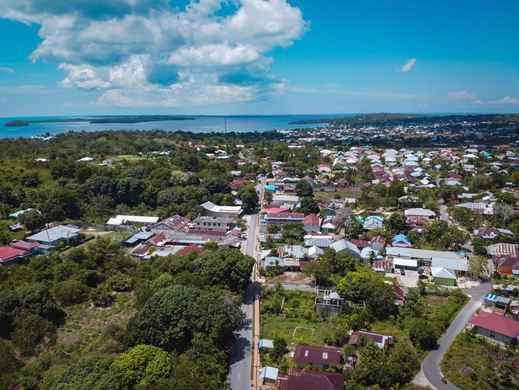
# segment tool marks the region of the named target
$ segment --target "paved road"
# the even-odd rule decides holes
[[[232,390],[247,390],[251,388],[252,343],[253,337],[253,331],[252,326],[254,297],[257,292],[257,286],[251,282],[246,292],[244,302],[242,309],[246,317],[244,327],[239,331],[235,333],[236,339],[231,354],[230,371],[228,381]],[[242,247],[242,251],[246,254],[255,258],[256,250],[256,232],[258,215],[248,216],[247,240]]]
[[[445,384],[442,380],[442,375],[440,367],[441,362],[445,354],[457,335],[462,332],[469,320],[477,309],[481,306],[484,297],[491,289],[490,283],[483,283],[476,287],[464,291],[471,296],[470,300],[458,314],[447,330],[439,340],[439,348],[429,353],[422,363],[420,372],[415,379],[414,383],[424,385],[419,379],[425,377],[432,386],[439,390],[459,390],[456,386],[450,383]]]

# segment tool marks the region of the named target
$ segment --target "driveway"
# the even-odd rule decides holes
[[[445,354],[457,335],[463,331],[466,325],[472,316],[482,304],[484,297],[491,289],[491,283],[483,283],[478,286],[464,291],[471,297],[467,304],[462,309],[455,318],[447,330],[439,340],[439,347],[436,351],[431,351],[426,357],[422,363],[421,370],[412,382],[418,385],[425,386],[429,385],[439,390],[458,390],[458,387],[450,383],[445,384],[442,380],[442,376],[440,365]]]

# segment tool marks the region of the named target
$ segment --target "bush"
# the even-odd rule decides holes
[[[104,286],[101,286],[91,291],[90,298],[95,307],[108,307],[112,305],[115,299],[110,290]]]
[[[28,356],[34,354],[38,345],[47,337],[50,344],[55,341],[55,334],[56,328],[50,322],[39,316],[28,312],[23,312],[15,318],[13,325],[14,329],[11,336],[14,344],[20,351],[23,355]]]
[[[131,291],[133,288],[133,281],[131,277],[127,275],[121,273],[117,273],[113,275],[107,280],[107,282],[108,286],[114,291],[120,292]]]
[[[64,306],[69,306],[75,304],[82,303],[88,299],[89,288],[84,284],[77,280],[68,280],[57,284],[53,289],[53,295],[60,304]]]
[[[439,336],[439,332],[437,328],[431,322],[426,319],[420,318],[412,321],[410,326],[409,335],[412,342],[415,346],[420,348],[423,350],[431,350],[436,348],[437,344],[437,340]]]

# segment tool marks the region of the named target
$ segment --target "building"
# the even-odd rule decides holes
[[[267,270],[274,268],[278,268],[284,271],[300,271],[300,263],[299,259],[295,258],[285,258],[274,256],[267,256],[263,261],[263,267]]]
[[[275,193],[277,194],[273,194],[271,205],[275,207],[282,207],[287,208],[291,210],[295,208],[296,208],[299,203],[299,198],[297,195],[281,194]]]
[[[219,217],[238,218],[242,212],[242,208],[239,206],[225,206],[217,205],[209,201],[202,204],[201,206],[205,214],[211,216],[215,217]]]
[[[455,206],[467,209],[477,214],[482,215],[490,215],[488,216],[494,215],[494,206],[492,203],[476,202],[468,202],[464,203],[461,203]]]
[[[519,257],[508,256],[497,259],[497,273],[504,275],[514,275],[519,277]]]
[[[335,347],[324,347],[318,346],[298,345],[296,348],[294,358],[295,362],[300,366],[306,366],[310,365],[314,367],[324,369],[324,368],[340,366],[342,362],[342,349]]]
[[[327,248],[331,246],[333,244],[334,240],[333,236],[329,235],[312,234],[308,234],[304,236],[304,244],[306,247],[310,247],[315,246],[321,248]]]
[[[374,343],[379,348],[383,349],[393,344],[394,341],[393,336],[364,331],[354,331],[350,332],[348,344],[354,346],[358,346],[362,345],[363,339],[368,340]]]
[[[275,384],[278,378],[279,372],[278,368],[272,367],[263,367],[260,371],[260,380],[262,385],[271,384]]]
[[[490,245],[486,247],[487,254],[493,257],[501,257],[506,256],[517,257],[519,254],[519,244],[503,243],[498,243],[496,244]]]
[[[473,329],[476,333],[500,342],[507,344],[517,344],[519,340],[519,322],[511,318],[494,313],[482,312],[474,315],[469,322],[469,327]]]
[[[319,289],[318,287],[315,302],[315,308],[317,312],[321,315],[328,316],[335,316],[341,313],[343,309],[344,305],[344,299],[335,291],[328,289]]]
[[[0,247],[0,265],[4,266],[7,265],[13,264],[28,256],[30,253],[27,251],[7,246],[3,246],[5,247]]]
[[[304,213],[292,212],[286,211],[288,212],[271,213],[267,213],[264,218],[264,221],[268,224],[278,224],[299,223],[303,223],[304,219]]]
[[[36,234],[30,236],[26,238],[26,241],[32,242],[36,242],[53,247],[56,247],[62,245],[69,245],[80,242],[80,230],[78,227],[71,225],[60,225],[47,229],[43,230]]]
[[[447,251],[426,250],[410,248],[394,247],[386,247],[386,251],[387,259],[393,261],[395,267],[399,264],[403,267],[408,267],[408,269],[415,269],[419,266],[423,266],[440,267],[460,273],[464,273],[468,271],[468,260],[466,256],[457,252]]]
[[[344,252],[352,256],[359,258],[361,257],[361,252],[357,246],[351,242],[345,239],[341,239],[341,240],[335,242],[329,247],[332,249],[337,253]]]
[[[276,390],[344,390],[344,376],[340,373],[322,372],[303,369],[290,368],[287,376],[280,376],[276,382]]]
[[[364,220],[363,224],[363,228],[366,230],[382,229],[383,227],[384,222],[384,218],[379,216],[369,216]]]
[[[193,220],[193,225],[190,230],[193,231],[219,232],[224,233],[231,229],[234,223],[234,218],[224,217],[200,216]]]
[[[151,225],[156,223],[159,221],[159,217],[140,216],[124,215],[118,215],[111,218],[106,222],[107,227],[114,228],[126,226],[136,226],[134,225],[142,226]]]
[[[432,280],[436,283],[440,285],[449,286],[456,286],[457,282],[456,275],[448,269],[441,267],[431,267],[431,272]]]
[[[410,209],[406,209],[404,213],[406,218],[413,217],[420,217],[428,219],[432,219],[435,218],[436,214],[434,211],[428,209],[422,208],[412,208]]]
[[[316,214],[310,214],[304,217],[304,228],[305,232],[310,233],[315,233],[320,231],[320,223],[319,216]]]

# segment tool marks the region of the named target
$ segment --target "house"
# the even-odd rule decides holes
[[[386,239],[382,236],[381,235],[373,237],[370,241],[370,248],[374,250],[376,253],[380,252],[385,248],[386,244]]]
[[[363,228],[366,230],[382,229],[383,228],[384,218],[379,216],[369,216],[364,220],[363,224]]]
[[[224,217],[200,216],[193,220],[193,225],[190,229],[190,231],[197,232],[217,232],[224,233],[231,229],[234,222],[234,218]]]
[[[519,257],[515,256],[507,256],[497,260],[497,272],[502,275],[514,275],[519,277]]]
[[[124,241],[123,240],[123,245],[124,245],[132,247],[142,243],[148,240],[155,235],[154,234],[154,233],[150,231],[145,230],[141,230],[131,236]]]
[[[488,216],[494,215],[494,206],[492,203],[476,202],[468,202],[464,203],[461,203],[455,206],[467,209],[477,214],[482,215],[490,215]]]
[[[31,211],[36,210],[32,208],[27,208],[29,209],[25,209],[19,210],[8,215],[8,218],[11,219],[17,219],[23,215],[24,214]]]
[[[306,256],[306,251],[304,247],[300,245],[285,245],[278,248],[278,252],[279,256],[284,258],[288,257],[300,260],[304,259]]]
[[[25,241],[34,242],[38,242],[38,243],[54,247],[64,244],[64,245],[68,245],[76,243],[80,241],[80,230],[78,227],[71,225],[60,225],[47,229],[43,230],[36,234],[26,237]]]
[[[260,371],[260,380],[262,385],[271,384],[277,383],[276,382],[278,378],[279,372],[278,368],[270,367],[263,367]]]
[[[469,322],[469,327],[473,329],[476,333],[500,342],[507,344],[517,344],[519,340],[519,322],[503,315],[481,311],[480,313],[474,315]]]
[[[312,234],[308,234],[304,236],[304,243],[305,247],[310,247],[315,246],[321,248],[327,248],[331,246],[333,244],[334,240],[333,236],[329,235]]]
[[[393,336],[364,331],[351,331],[349,337],[348,345],[358,346],[362,345],[362,339],[368,340],[374,343],[379,348],[383,349],[393,344],[394,341]]]
[[[319,216],[316,214],[310,214],[304,217],[304,228],[305,232],[309,233],[318,232],[320,231],[320,223]]]
[[[422,208],[409,208],[411,209],[407,209],[403,212],[406,218],[413,217],[420,217],[425,218],[429,220],[435,218],[437,214],[433,211],[428,209]]]
[[[447,269],[442,267],[431,267],[431,275],[434,282],[440,285],[449,286],[456,286],[457,281],[456,276],[454,273]]]
[[[296,208],[299,203],[299,197],[296,195],[283,194],[275,193],[274,195],[273,193],[271,205],[277,207],[285,207],[291,210],[295,208]]]
[[[155,224],[150,227],[153,232],[157,232],[172,231],[183,232],[187,233],[190,230],[192,223],[188,218],[183,217],[179,215],[174,215],[161,221]]]
[[[341,313],[343,309],[344,305],[344,300],[337,292],[333,290],[325,289],[318,288],[317,293],[315,300],[315,306],[316,312],[322,315],[331,316],[335,316]]]
[[[1,266],[12,264],[24,258],[29,255],[29,252],[24,250],[19,249],[7,246],[3,246],[5,247],[0,247],[0,264]]]
[[[352,256],[359,258],[361,257],[361,253],[359,249],[356,245],[349,241],[345,239],[341,239],[341,240],[335,242],[329,247],[332,249],[337,253],[344,252]]]
[[[510,256],[515,257],[519,255],[519,244],[503,243],[498,243],[496,244],[490,245],[486,247],[487,254],[493,257],[497,257]]]
[[[113,228],[113,227],[132,226],[136,225],[140,226],[144,226],[154,224],[159,221],[159,217],[138,216],[126,215],[117,215],[117,216],[110,218],[106,223],[107,226]]]
[[[279,377],[276,383],[276,390],[344,390],[344,377],[342,373],[322,372],[303,369],[290,368],[287,376],[279,376]]]
[[[402,234],[398,234],[393,237],[391,246],[392,245],[394,247],[401,247],[408,248],[412,246],[412,245],[409,239],[406,235]]]
[[[473,236],[484,239],[492,240],[498,237],[500,233],[497,229],[493,228],[481,228],[473,230]]]
[[[25,251],[26,251],[30,254],[33,254],[43,252],[47,249],[45,246],[40,244],[36,242],[30,242],[22,240],[15,240],[9,244],[10,247]]]
[[[324,254],[324,250],[316,246],[311,246],[307,251],[307,257],[310,259],[315,259],[323,255]]]
[[[258,343],[258,348],[261,350],[268,349],[272,349],[274,348],[274,344],[273,340],[267,339],[260,339]]]
[[[264,221],[268,224],[278,224],[299,223],[303,223],[305,217],[303,213],[293,212],[279,212],[277,213],[267,213],[264,218]]]
[[[342,361],[342,349],[335,347],[309,346],[307,345],[297,345],[295,350],[294,359],[297,365],[302,366],[306,366],[311,365],[311,366],[323,369],[329,367],[341,366]]]
[[[267,270],[278,267],[284,271],[300,271],[300,264],[299,259],[295,258],[285,258],[274,256],[267,256],[263,261],[263,267]]]
[[[239,206],[225,206],[217,205],[209,201],[202,204],[201,206],[205,214],[211,216],[215,217],[219,217],[238,218],[242,212],[242,208]]]

